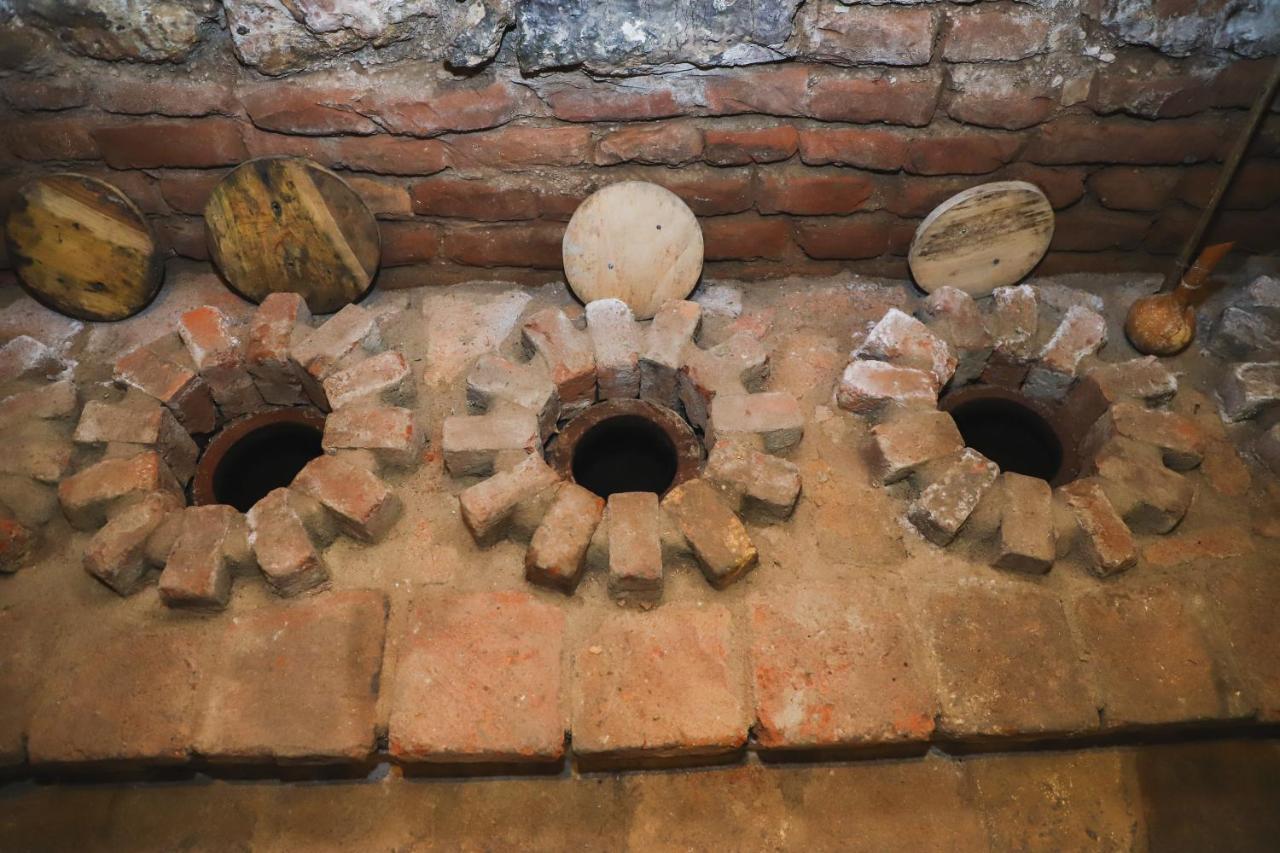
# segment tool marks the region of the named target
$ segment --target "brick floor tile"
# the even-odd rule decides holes
[[[523,592],[499,592],[450,597],[423,598],[413,602],[398,645],[390,712],[390,754],[406,762],[471,763],[553,762],[563,758],[566,722],[561,703],[564,617],[560,609]]]
[[[26,746],[30,720],[46,680],[44,672],[49,663],[49,656],[59,633],[59,624],[43,605],[0,609],[0,696],[6,697],[0,704],[0,770],[22,765],[26,758]]]
[[[938,726],[941,733],[964,740],[1074,733],[1098,728],[1097,708],[1064,613],[1056,597],[1024,586],[966,584],[932,594],[926,602],[926,634],[938,666],[942,712]]]
[[[1212,643],[1222,662],[1229,665],[1233,681],[1239,685],[1240,696],[1235,701],[1256,709],[1258,717],[1263,722],[1280,722],[1280,623],[1275,614],[1280,613],[1280,590],[1274,582],[1274,572],[1261,572],[1255,568],[1234,567],[1213,573],[1209,579],[1208,608],[1213,620],[1209,625]]]
[[[191,625],[144,625],[116,623],[83,629],[59,647],[53,664],[47,667],[30,725],[28,751],[32,765],[94,764],[108,766],[125,766],[182,763],[189,757],[198,711],[198,685],[210,659],[211,649],[202,633]]]
[[[309,599],[267,605],[238,617],[227,626],[202,691],[203,714],[195,739],[196,752],[213,760],[235,762],[362,761],[368,758],[375,746],[375,709],[386,621],[385,599],[380,592],[362,590],[335,592]]]
[[[610,613],[603,624],[575,650],[572,683],[572,745],[576,756],[587,764],[642,762],[646,759],[697,759],[723,755],[744,746],[747,737],[748,715],[744,679],[734,655],[730,613],[720,605],[669,605],[647,613]]]
[[[855,586],[809,587],[785,593],[753,596],[749,608],[751,635],[751,672],[754,688],[757,742],[765,749],[862,748],[916,742],[922,745],[932,735],[937,707],[932,678],[918,638],[890,595],[865,584]]]

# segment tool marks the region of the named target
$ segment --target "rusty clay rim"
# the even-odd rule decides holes
[[[676,472],[667,491],[682,483],[700,476],[703,460],[703,446],[693,429],[678,413],[669,408],[636,398],[622,398],[596,403],[572,419],[547,448],[547,460],[560,476],[573,482],[573,462],[574,452],[582,438],[597,425],[617,417],[640,417],[657,426],[670,441],[676,456]]]
[[[1080,438],[1067,425],[1070,420],[1062,410],[1062,405],[1051,405],[1004,386],[978,383],[966,386],[948,393],[939,401],[938,408],[950,414],[955,409],[973,402],[997,400],[1023,407],[1036,415],[1046,424],[1061,448],[1062,458],[1058,472],[1050,482],[1054,487],[1076,480],[1080,472]]]
[[[197,505],[209,505],[218,503],[214,488],[214,478],[220,464],[229,450],[246,436],[264,428],[280,424],[290,424],[311,427],[322,433],[324,429],[326,417],[314,408],[298,407],[250,414],[228,424],[213,437],[200,457],[192,483],[192,504]]]

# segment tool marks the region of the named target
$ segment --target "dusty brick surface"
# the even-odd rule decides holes
[[[1214,619],[1214,648],[1229,665],[1233,680],[1240,685],[1240,704],[1256,709],[1259,721],[1280,722],[1280,657],[1273,653],[1280,641],[1280,621],[1275,618],[1276,609],[1280,604],[1280,594],[1270,574],[1251,567],[1235,567],[1216,572],[1209,576],[1208,608]]]
[[[1034,356],[1034,343],[1038,326],[1038,301],[1034,289],[1028,285],[996,288],[992,293],[992,302],[989,324],[995,352],[1016,363],[1024,363]]]
[[[661,502],[662,509],[674,520],[690,546],[708,582],[719,590],[737,581],[755,566],[758,560],[758,553],[741,521],[713,483],[707,479],[699,478],[681,484],[670,490]]]
[[[710,758],[740,749],[746,742],[749,715],[743,674],[734,655],[734,640],[729,611],[720,605],[693,606],[675,603],[647,613],[614,613],[574,651],[571,708],[572,743],[575,755],[584,762],[642,762],[646,759],[680,758],[687,759]]]
[[[425,439],[415,420],[411,410],[400,407],[366,403],[336,409],[326,418],[322,444],[326,452],[356,449],[370,451],[382,466],[396,468],[412,467],[418,464],[421,447]]]
[[[533,454],[539,450],[541,437],[539,422],[534,410],[508,407],[480,416],[451,416],[444,419],[441,445],[445,465],[450,474],[456,477],[488,474],[494,471],[495,463],[500,456],[511,452]]]
[[[692,301],[674,300],[663,304],[658,310],[649,326],[640,359],[640,395],[642,399],[671,408],[676,406],[678,389],[678,373],[683,360],[683,352],[692,342],[701,324],[701,305]]]
[[[1129,591],[1103,589],[1077,599],[1070,611],[1090,668],[1098,686],[1104,727],[1122,728],[1136,726],[1200,722],[1224,719],[1232,715],[1223,692],[1225,673],[1216,665],[1194,606],[1172,589],[1151,588]]]
[[[179,482],[188,483],[193,476],[199,453],[198,446],[169,410],[157,402],[149,405],[124,402],[113,404],[100,401],[88,401],[83,409],[73,437],[77,443],[93,445],[116,443],[137,445],[140,453],[145,447],[157,450]]]
[[[805,417],[797,399],[786,391],[773,391],[753,394],[719,394],[710,404],[707,442],[712,445],[720,438],[745,434],[759,435],[767,451],[774,452],[783,451],[797,444],[803,438]]]
[[[253,549],[257,563],[267,581],[278,594],[286,596],[295,595],[327,582],[329,575],[325,564],[295,508],[288,489],[280,488],[272,491],[256,503],[247,514],[249,529],[249,543]]]
[[[1032,396],[1047,398],[1059,398],[1064,396],[1075,378],[1079,364],[1087,356],[1095,353],[1107,342],[1106,321],[1102,316],[1077,304],[1067,311],[1061,323],[1045,346],[1024,382],[1023,391]]]
[[[1135,565],[1137,560],[1136,546],[1132,534],[1096,479],[1085,478],[1058,488],[1074,514],[1083,534],[1083,540],[1091,570],[1096,574],[1104,577],[1124,571]]]
[[[525,577],[531,582],[570,593],[575,589],[585,566],[586,554],[596,529],[603,516],[606,501],[574,483],[562,483],[557,487],[556,494],[540,524],[534,532],[525,557]]]
[[[388,750],[402,762],[459,763],[541,763],[558,761],[564,756],[567,724],[561,702],[564,683],[561,660],[564,641],[564,615],[560,609],[523,592],[498,592],[449,597],[420,597],[412,602],[403,632],[395,639],[397,649],[391,696]]]
[[[220,410],[226,417],[238,417],[261,409],[265,402],[248,370],[241,341],[233,329],[231,319],[218,308],[206,305],[184,313],[179,320],[177,330],[186,346],[199,373],[208,385]]]
[[[147,495],[121,510],[96,533],[85,548],[84,565],[87,572],[121,595],[130,595],[140,588],[151,565],[147,558],[146,547],[149,538],[166,518],[180,511],[183,505],[179,497],[171,493],[161,492]]]
[[[685,348],[684,362],[678,380],[679,398],[691,423],[704,430],[708,427],[710,404],[718,394],[742,394],[762,391],[769,369],[768,351],[753,332],[744,330],[735,333],[727,340],[707,350],[691,345]]]
[[[59,501],[68,520],[73,526],[84,530],[93,529],[104,524],[115,508],[136,497],[155,491],[163,491],[178,495],[182,494],[181,488],[158,453],[154,451],[146,451],[131,457],[106,459],[91,466],[62,481],[58,488]]]
[[[536,415],[543,437],[549,436],[555,427],[561,408],[557,389],[540,365],[534,363],[518,364],[493,353],[486,353],[477,360],[467,376],[467,401],[469,409],[474,412],[484,412],[507,406],[528,409]]]
[[[1159,449],[1124,438],[1114,438],[1099,451],[1093,462],[1100,484],[1129,527],[1137,533],[1167,533],[1178,525],[1188,510],[1197,488],[1194,481],[1165,467]]]
[[[323,456],[311,461],[295,478],[293,487],[316,500],[334,515],[341,530],[355,539],[366,542],[377,542],[385,535],[400,516],[402,509],[401,501],[385,482],[369,471],[332,456]]]
[[[589,332],[594,349],[599,397],[603,400],[619,398],[632,398],[640,396],[640,374],[639,359],[643,335],[629,306],[621,299],[600,299],[588,303],[585,310]]]
[[[964,442],[950,414],[934,410],[921,409],[906,411],[872,429],[871,455],[877,472],[883,483],[890,484],[908,477],[927,462],[957,453],[964,447]]]
[[[290,359],[290,351],[293,345],[310,332],[311,314],[301,294],[280,292],[267,294],[249,321],[245,342],[245,355],[248,369],[266,403],[282,405],[296,405],[306,402],[307,398],[302,389],[300,379]]]
[[[213,761],[249,763],[265,762],[364,761],[374,750],[377,686],[385,634],[386,600],[379,591],[351,590],[259,608],[241,615],[226,628],[202,686],[203,712],[193,742],[195,752]]]
[[[663,570],[660,505],[656,494],[636,492],[610,494],[607,505],[608,561],[608,587],[611,597],[651,601],[661,598],[663,586]]]
[[[5,432],[6,453],[0,457],[0,473],[14,475],[24,475],[45,483],[56,483],[71,473],[73,468],[75,448],[67,435],[64,427],[51,421],[32,420],[9,429]]]
[[[189,506],[183,512],[181,529],[165,563],[160,579],[159,590],[162,601],[170,607],[186,607],[200,609],[223,609],[229,600],[234,570],[247,568],[253,560],[249,550],[248,525],[242,513],[227,505]]]
[[[0,383],[23,379],[51,379],[60,372],[63,366],[62,361],[51,348],[27,335],[18,335],[0,346]]]
[[[703,474],[722,490],[736,509],[754,521],[780,521],[790,517],[795,507],[802,488],[801,474],[797,466],[790,461],[757,450],[745,441],[721,440],[709,454]]]
[[[999,473],[997,466],[972,449],[966,447],[952,456],[937,463],[943,467],[938,477],[926,487],[908,509],[908,517],[924,537],[935,544],[945,546],[955,537],[983,496],[995,481]]]
[[[522,462],[464,490],[459,497],[459,505],[464,523],[477,541],[486,544],[491,543],[500,533],[522,502],[531,499],[557,482],[560,477],[535,453]]]
[[[27,737],[32,716],[46,682],[42,674],[52,657],[53,650],[60,635],[61,624],[47,608],[38,605],[22,608],[7,608],[0,612],[0,692],[7,700],[0,704],[0,766],[6,773],[24,763],[27,756]]]
[[[60,512],[57,496],[56,488],[23,475],[0,474],[0,505],[21,523],[33,527],[38,527],[47,523]]]
[[[956,370],[957,360],[949,345],[918,320],[893,307],[876,324],[854,352],[855,359],[868,359],[888,362],[896,366],[926,371],[932,374],[937,388],[944,387]]]
[[[168,407],[183,426],[194,435],[211,432],[217,424],[218,415],[210,389],[206,382],[192,370],[165,359],[143,346],[118,359],[114,368],[114,378],[117,383],[135,388],[153,397]]]
[[[55,419],[68,418],[75,414],[78,402],[78,395],[74,384],[69,380],[61,380],[34,389],[13,394],[0,400],[0,431],[33,419]]]
[[[1234,422],[1252,418],[1280,402],[1280,362],[1265,363],[1244,363],[1235,365],[1227,372],[1217,390],[1224,420]]]
[[[994,564],[1001,568],[1032,573],[1046,573],[1054,562],[1056,551],[1056,533],[1054,524],[1052,490],[1048,482],[1012,472],[1002,472],[998,484],[1004,499],[1000,521],[999,548]]]
[[[336,372],[324,380],[323,388],[330,407],[335,410],[349,405],[385,403],[402,407],[412,402],[415,395],[415,384],[407,362],[403,355],[394,351],[388,351],[370,357],[348,368]]]
[[[861,748],[925,742],[932,736],[937,705],[931,673],[920,641],[907,618],[895,609],[893,595],[864,583],[851,586],[812,586],[778,595],[756,595],[750,601],[751,671],[755,705],[755,738],[763,749]]]
[[[968,384],[980,376],[993,350],[993,339],[987,328],[985,319],[977,304],[969,294],[955,288],[943,286],[934,291],[925,299],[920,312],[927,322],[929,329],[949,343],[957,357],[957,365],[951,381],[956,385]]]
[[[27,747],[31,763],[36,766],[97,764],[107,766],[132,766],[182,763],[189,758],[198,712],[198,687],[212,655],[208,639],[186,625],[97,624],[58,647],[57,666],[48,669],[32,714]]]
[[[574,327],[568,317],[559,309],[549,308],[538,312],[526,320],[522,328],[522,334],[526,349],[541,359],[549,372],[563,406],[576,410],[590,404],[596,397],[596,381],[594,348],[588,335]]]
[[[318,404],[326,405],[321,384],[328,376],[350,364],[360,350],[372,353],[382,348],[381,337],[374,314],[356,304],[346,306],[294,344],[291,349],[291,359],[303,370],[302,377],[309,396]]]
[[[925,608],[927,620],[924,629],[939,668],[941,712],[939,732],[964,740],[1029,737],[1090,731],[1099,726],[1093,691],[1081,663],[1063,610],[1056,597],[1028,587],[967,585],[929,595]]]
[[[835,399],[839,408],[858,414],[877,415],[892,403],[901,406],[933,408],[937,403],[938,389],[934,375],[927,371],[901,367],[875,360],[854,360],[846,367],[836,388]]]
[[[31,557],[38,543],[38,537],[35,531],[17,519],[6,517],[0,517],[0,573],[12,573],[23,567]]]
[[[1159,447],[1165,466],[1177,470],[1187,470],[1197,467],[1201,463],[1208,440],[1204,430],[1193,420],[1173,412],[1155,410],[1127,401],[1115,403],[1095,428],[1101,433],[1096,439],[1103,442],[1112,435],[1119,435]]]

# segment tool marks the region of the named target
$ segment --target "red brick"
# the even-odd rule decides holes
[[[1180,177],[1181,170],[1156,168],[1108,167],[1093,173],[1088,180],[1089,189],[1105,207],[1118,210],[1155,211],[1164,207]]]
[[[587,333],[576,328],[564,312],[555,308],[546,308],[529,317],[522,323],[522,340],[526,350],[542,361],[556,386],[562,406],[593,403],[596,393],[594,347]]]
[[[372,213],[377,217],[390,216],[409,216],[413,213],[411,200],[407,189],[402,182],[357,175],[345,175],[344,179],[348,186],[358,194]]]
[[[1207,601],[1218,622],[1218,651],[1225,656],[1240,683],[1242,700],[1256,709],[1259,721],[1273,723],[1280,720],[1280,655],[1273,654],[1280,640],[1280,621],[1274,617],[1280,604],[1280,594],[1268,573],[1257,571],[1255,567],[1242,565],[1234,567],[1221,567],[1205,574],[1208,587]]]
[[[420,263],[429,263],[438,255],[440,242],[440,228],[432,223],[416,222],[385,222],[380,224],[379,228],[381,239],[381,264],[386,267],[401,266]]]
[[[887,254],[904,254],[914,231],[911,223],[893,217],[874,214],[867,214],[835,219],[798,221],[795,226],[795,240],[807,256],[818,259],[853,259],[878,257]]]
[[[156,491],[163,491],[178,495],[182,494],[181,488],[159,455],[153,451],[147,451],[131,457],[105,459],[63,480],[58,487],[59,500],[68,519],[77,529],[85,530],[100,527],[116,508],[134,498]]]
[[[662,499],[661,508],[677,525],[694,554],[704,575],[713,587],[722,589],[736,582],[757,564],[758,552],[736,512],[728,503],[718,488],[709,480],[698,478],[680,484],[670,490]],[[718,395],[717,401],[726,398]]]
[[[805,418],[802,409],[794,396],[784,391],[768,391],[754,394],[718,394],[711,402],[706,442],[713,446],[718,437],[750,433],[759,435],[763,441],[765,451],[780,452],[798,443],[803,435]]]
[[[788,460],[757,450],[750,440],[726,440],[717,441],[709,456],[704,471],[706,477],[718,486],[736,511],[742,513],[745,520],[767,523],[782,521],[792,516],[801,488],[801,477],[798,467]]]
[[[326,419],[322,445],[327,453],[350,449],[365,449],[371,451],[381,464],[388,467],[410,467],[416,465],[424,438],[422,432],[415,424],[413,414],[409,409],[372,403],[336,408]]]
[[[499,592],[413,600],[399,643],[390,691],[389,752],[402,763],[491,764],[559,762],[563,757],[566,723],[561,707],[562,693],[561,655],[565,619],[560,609],[521,592]]]
[[[73,437],[75,443],[90,445],[110,445],[114,443],[138,445],[138,449],[156,449],[181,483],[188,483],[193,475],[199,449],[188,433],[178,423],[170,411],[152,398],[139,395],[141,399],[136,401],[128,399],[119,403],[91,400],[85,403]]]
[[[679,165],[700,158],[703,150],[703,138],[700,129],[693,124],[664,122],[623,127],[604,136],[597,145],[595,159],[596,164],[608,165],[628,161],[649,164]]]
[[[659,82],[654,88],[638,89],[585,79],[579,82],[542,94],[542,98],[557,119],[575,122],[630,121],[647,120],[677,116],[684,111],[678,100],[676,91],[670,88],[663,88]]]
[[[1262,210],[1280,202],[1280,161],[1254,158],[1243,161],[1222,202],[1225,209]],[[1201,210],[1206,206],[1219,177],[1220,168],[1216,166],[1200,166],[1181,170],[1182,179],[1177,188],[1177,198]]]
[[[386,351],[358,362],[352,366],[336,372],[325,379],[323,385],[326,397],[332,408],[336,410],[348,405],[383,402],[401,405],[409,403],[415,397],[415,385],[411,370],[404,356],[394,351]]]
[[[925,633],[938,666],[942,709],[938,728],[943,734],[968,740],[1043,736],[1096,730],[1099,722],[1094,697],[1058,597],[1022,584],[982,585],[976,583],[959,585],[931,595],[925,603]]]
[[[284,604],[280,602],[240,614],[226,625],[216,658],[210,662],[203,688],[204,712],[194,738],[194,750],[213,762],[365,762],[374,750],[377,690],[385,634],[386,602],[380,591],[346,590]]]
[[[116,127],[99,128],[93,132],[94,139],[100,146],[104,160],[114,168],[147,168],[164,167],[199,168],[238,164],[250,156],[242,137],[240,124],[232,119],[210,118],[204,120],[142,121]]]
[[[400,516],[402,505],[398,497],[375,475],[331,456],[322,456],[311,461],[295,478],[293,486],[318,501],[333,513],[343,531],[354,538],[367,542],[375,542],[381,539]]]
[[[291,359],[305,371],[306,377],[319,383],[337,370],[349,365],[360,351],[373,352],[382,349],[380,333],[375,316],[369,311],[355,304],[348,304],[318,327],[309,331],[299,340],[294,341],[291,348]]]
[[[934,37],[937,30],[937,21],[931,9],[919,8],[848,6],[823,6],[813,33],[813,41],[805,52],[817,59],[840,64],[879,64],[907,66],[928,64],[932,53]]]
[[[310,312],[301,296],[295,293],[280,292],[268,294],[262,301],[249,322],[245,345],[245,356],[248,369],[266,402],[279,405],[296,405],[306,401],[299,377],[290,359],[290,350],[294,343],[310,332]]]
[[[10,152],[20,159],[29,161],[68,160],[90,160],[99,158],[99,146],[93,135],[102,122],[78,116],[57,116],[45,118],[33,118],[25,117],[20,121],[7,123],[0,135]]]
[[[852,749],[917,744],[921,752],[932,734],[937,708],[928,661],[911,624],[893,605],[893,596],[866,583],[806,589],[753,598],[749,606],[752,678],[754,690],[757,741],[762,749]]]
[[[1156,539],[1143,547],[1142,558],[1145,564],[1154,567],[1165,568],[1194,563],[1199,566],[1212,561],[1226,560],[1250,554],[1255,551],[1254,541],[1248,529],[1242,526],[1228,525],[1191,532],[1181,532]]]
[[[27,421],[35,419],[64,419],[74,416],[78,407],[78,394],[72,380],[59,380],[28,391],[23,391],[0,399],[0,431]]]
[[[1000,475],[998,487],[1001,491],[1004,503],[999,530],[999,552],[992,564],[1000,568],[1039,574],[1048,571],[1056,557],[1056,547],[1052,491],[1047,481],[1007,471]]]
[[[780,212],[804,215],[842,214],[851,213],[863,208],[874,188],[869,177],[836,170],[816,170],[793,168],[774,168],[760,173],[757,194],[757,208],[763,213],[776,213]]]
[[[193,215],[203,215],[204,208],[213,189],[226,175],[222,170],[208,171],[203,170],[195,172],[166,172],[161,175],[159,182],[160,192],[164,200],[175,212]]]
[[[246,145],[253,157],[284,155],[307,157],[331,168],[347,168],[358,171],[392,175],[428,175],[444,170],[449,164],[449,147],[441,141],[405,138],[385,135],[319,138],[270,133],[251,128],[245,128]]]
[[[170,515],[180,510],[184,503],[173,493],[158,492],[147,495],[119,512],[93,536],[85,550],[84,565],[87,572],[121,595],[130,595],[141,587],[147,572],[151,567],[146,551],[147,539]]]
[[[284,487],[269,492],[250,509],[247,516],[250,532],[250,543],[253,548],[257,563],[268,583],[281,596],[292,596],[326,583],[329,577],[327,568],[293,505],[290,491]]]
[[[943,58],[950,62],[974,62],[994,60],[1005,61],[1022,59],[1042,52],[1046,49],[1050,28],[1050,20],[1045,16],[1009,2],[969,8],[947,10],[949,25],[944,40],[942,51]]]
[[[12,573],[23,567],[33,554],[38,538],[31,529],[16,519],[0,516],[0,573]]]
[[[1104,577],[1124,571],[1136,564],[1137,554],[1132,534],[1095,478],[1086,478],[1069,483],[1058,490],[1072,510],[1083,534],[1083,542],[1093,573]]]
[[[1050,71],[1039,64],[1021,66],[993,65],[956,66],[951,69],[949,90],[946,101],[946,112],[950,118],[964,123],[1009,130],[1023,129],[1041,123],[1055,111],[1060,101],[1060,87],[1055,84]]]
[[[264,130],[295,134],[322,136],[341,134],[369,135],[379,132],[380,126],[350,106],[352,92],[272,80],[272,82],[240,90],[239,99],[254,125]]]
[[[380,125],[391,133],[424,137],[436,136],[449,131],[474,131],[502,125],[519,115],[523,104],[522,92],[516,84],[501,80],[492,82],[464,80],[460,82],[434,86],[411,81],[395,81],[383,88],[375,84],[356,96],[361,112],[376,119]]]
[[[11,106],[19,110],[51,111],[68,109],[85,105],[87,98],[87,88],[82,81],[73,79],[43,78],[8,78],[0,88],[0,95]]]
[[[1222,675],[1207,644],[1206,635],[1192,606],[1171,589],[1152,589],[1123,592],[1106,589],[1081,597],[1075,603],[1071,613],[1078,632],[1084,640],[1088,664],[1098,682],[1104,727],[1114,728],[1221,720],[1233,716],[1221,684]]]
[[[776,64],[722,72],[706,77],[704,94],[708,113],[712,115],[731,115],[749,113],[758,113],[783,116],[802,115],[809,83],[809,68],[798,64]]]
[[[208,385],[194,372],[159,356],[145,347],[139,347],[117,361],[114,368],[115,383],[133,387],[165,404],[188,431],[194,434],[211,432],[217,424],[217,413]]]
[[[460,511],[465,525],[480,544],[489,544],[502,533],[504,527],[521,503],[535,497],[559,481],[558,475],[536,454],[532,454],[522,462],[464,490],[459,496]]]
[[[590,301],[585,307],[587,327],[594,349],[598,396],[601,400],[639,396],[640,391],[639,355],[642,345],[642,327],[637,324],[632,309],[621,299],[609,298]],[[543,408],[540,402],[531,407],[537,410]]]
[[[1056,210],[1072,205],[1083,196],[1086,172],[1079,168],[1049,168],[1017,161],[999,172],[1000,179],[1023,180],[1038,186]]]
[[[664,582],[661,530],[662,517],[658,496],[650,492],[616,492],[608,497],[606,521],[609,548],[608,559],[608,592],[613,599],[654,602],[661,598]]]
[[[1184,70],[1163,57],[1148,51],[1124,53],[1118,61],[1098,68],[1093,78],[1088,104],[1093,111],[1102,114],[1121,112],[1145,118],[1167,118],[1189,116],[1213,107],[1214,97],[1209,79]]]
[[[150,223],[162,256],[169,255],[204,261],[210,260],[203,219],[195,217],[167,217],[165,218],[153,218]]]
[[[533,535],[525,557],[525,576],[528,581],[569,593],[574,591],[584,569],[587,551],[597,527],[602,519],[606,501],[574,483],[561,483],[557,488],[556,496]]]
[[[966,174],[984,174],[994,171],[1012,160],[1023,144],[1019,137],[1010,135],[945,134],[923,137],[912,140],[909,146],[905,167],[909,173],[929,175]]]
[[[891,484],[911,475],[928,462],[952,455],[964,448],[964,442],[950,414],[926,408],[906,410],[891,419],[872,428],[871,456],[878,476],[883,484]],[[861,362],[865,364],[881,364],[878,362]]]
[[[159,589],[161,600],[170,607],[187,607],[205,609],[223,609],[229,600],[233,572],[250,569],[254,558],[250,549],[248,525],[243,515],[232,507],[224,505],[190,506],[183,511],[179,534],[170,551],[160,578]]]
[[[484,221],[534,219],[538,212],[537,196],[532,189],[495,180],[472,180],[443,176],[439,176],[412,185],[410,192],[415,212],[420,215],[450,217]]]
[[[694,760],[711,758],[738,750],[746,743],[748,716],[741,673],[732,652],[733,638],[729,611],[719,605],[693,606],[676,603],[648,613],[615,613],[581,643],[574,657],[572,692],[572,743],[576,757],[587,765],[669,759]]]
[[[528,409],[534,413],[545,436],[549,436],[559,416],[561,408],[555,385],[537,362],[517,363],[491,352],[480,356],[467,374],[466,393],[469,410],[480,412],[489,411],[504,403]],[[587,313],[591,316],[593,312],[589,309]]]
[[[201,78],[197,75],[186,76],[179,69],[169,66],[155,76],[140,78],[138,74],[100,75],[93,80],[92,104],[107,112],[130,115],[160,115],[174,117],[195,117],[214,114],[233,115],[239,111],[230,86],[225,83]]]
[[[815,119],[861,123],[885,122],[889,124],[923,126],[929,123],[937,105],[942,83],[941,75],[934,71],[879,73],[836,70],[818,66],[813,72],[803,113]]]
[[[1102,121],[1072,116],[1057,118],[1039,127],[1023,152],[1023,157],[1031,162],[1047,165],[1085,163],[1174,165],[1205,160],[1215,155],[1223,133],[1220,123],[1189,120],[1165,120],[1154,122]]]
[[[973,513],[998,476],[999,470],[995,464],[973,449],[966,447],[951,456],[935,463],[940,473],[921,492],[908,508],[908,519],[927,540],[944,547],[951,542]]]
[[[498,225],[445,230],[443,238],[443,255],[453,261],[473,267],[532,267],[542,269],[560,269],[562,265],[561,244],[565,227],[562,223],[538,222],[525,225]]]
[[[231,319],[217,307],[207,305],[182,313],[178,323],[178,332],[187,348],[196,367],[209,386],[220,409],[225,417],[236,417],[254,412],[262,408],[264,402],[248,370],[240,340],[233,332]]]
[[[57,666],[49,667],[32,714],[27,747],[32,765],[47,767],[78,765],[117,767],[183,763],[189,758],[199,709],[199,685],[212,656],[207,638],[190,624],[166,624],[162,622],[104,624],[102,620],[87,620],[58,651]]]
[[[947,177],[903,175],[882,179],[879,183],[879,205],[881,209],[897,216],[922,218],[944,201],[959,192],[973,185],[972,179],[958,176]]]
[[[1151,226],[1151,216],[1147,214],[1111,210],[1093,205],[1082,204],[1058,213],[1050,249],[1057,251],[1095,251],[1112,248],[1131,249],[1141,244]]]
[[[678,375],[686,348],[690,345],[701,323],[701,305],[688,300],[672,300],[665,303],[657,310],[647,333],[645,346],[640,357],[640,395],[642,399],[671,408],[676,407]]]
[[[745,169],[736,170],[700,169],[687,167],[677,170],[664,169],[657,172],[646,172],[639,175],[639,179],[649,180],[675,193],[687,204],[696,216],[714,216],[741,212],[750,209],[753,203],[753,182],[751,172]]]
[[[593,136],[590,127],[545,127],[521,126],[451,138],[447,143],[455,166],[486,166],[504,169],[523,166],[575,166],[590,162],[593,148]]]
[[[840,164],[881,171],[898,171],[906,163],[908,150],[907,139],[900,134],[892,131],[839,128],[816,128],[801,130],[799,137],[799,148],[802,161],[808,165]]]
[[[706,260],[755,259],[761,258],[780,259],[786,255],[791,244],[791,230],[789,222],[784,217],[762,217],[750,214],[736,216],[707,218],[701,221],[704,244],[704,256]]]
[[[767,163],[787,160],[797,152],[799,139],[796,129],[790,125],[772,125],[767,127],[749,128],[731,128],[711,127],[703,131],[704,144],[703,156],[706,162],[719,166],[746,165],[753,163]]]

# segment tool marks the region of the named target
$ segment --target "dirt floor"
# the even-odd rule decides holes
[[[958,760],[937,754],[905,761],[766,766],[753,754],[730,768],[534,778],[405,780],[396,769],[360,782],[188,781],[173,784],[56,786],[19,781],[0,788],[0,848],[19,850],[158,849],[853,849],[1272,849],[1280,827],[1280,742],[1241,741],[984,756]],[[927,543],[903,522],[903,495],[875,485],[864,456],[866,426],[831,406],[831,388],[847,360],[851,339],[892,305],[909,306],[918,296],[907,284],[842,277],[821,282],[790,281],[705,288],[704,342],[713,343],[746,324],[764,324],[772,354],[772,387],[799,395],[808,416],[805,438],[789,457],[801,467],[805,489],[794,518],[785,524],[751,529],[761,565],[742,582],[720,593],[709,587],[693,563],[667,567],[665,602],[723,604],[741,627],[750,598],[818,585],[883,584],[907,591],[902,612],[914,613],[920,594],[970,580],[1003,589],[1033,584],[1068,601],[1098,587],[1076,557],[1060,561],[1048,575],[1029,579],[996,571],[981,559],[983,544],[962,538],[945,552]],[[326,554],[335,589],[379,589],[391,599],[388,641],[393,645],[408,600],[424,591],[525,590],[522,543],[478,549],[458,517],[456,493],[475,480],[453,480],[430,452],[424,466],[392,480],[405,502],[405,514],[386,541],[370,548],[342,539]],[[365,304],[390,312],[385,339],[409,358],[419,376],[417,412],[436,448],[444,416],[466,411],[462,380],[475,355],[514,344],[518,317],[539,304],[575,305],[563,289],[522,290],[490,283],[375,293]],[[261,578],[238,578],[227,612],[209,617],[171,613],[150,588],[123,600],[84,574],[79,559],[89,535],[67,529],[54,536],[37,563],[0,582],[3,608],[37,609],[48,617],[51,634],[73,635],[82,624],[225,620],[274,600]],[[175,316],[190,306],[211,302],[243,316],[251,309],[200,267],[176,267],[157,303],[135,320],[83,329],[34,307],[13,288],[0,294],[0,339],[19,332],[64,345],[81,383],[108,380],[115,356],[172,329]],[[1230,570],[1275,575],[1275,545],[1252,531],[1273,513],[1277,496],[1269,475],[1248,459],[1221,473],[1227,489],[1202,488],[1176,535],[1239,529],[1248,541],[1229,556]],[[1119,327],[1129,301],[1159,284],[1155,277],[1064,276],[1052,282],[1103,296],[1111,326],[1106,362],[1134,357]],[[575,649],[616,609],[600,572],[590,572],[573,597],[537,593],[567,612],[566,649]],[[1146,560],[1116,583],[1168,585],[1195,596],[1222,563]],[[1205,405],[1222,367],[1193,349],[1171,361],[1189,406]],[[1244,423],[1228,431],[1241,447],[1260,427]]]

